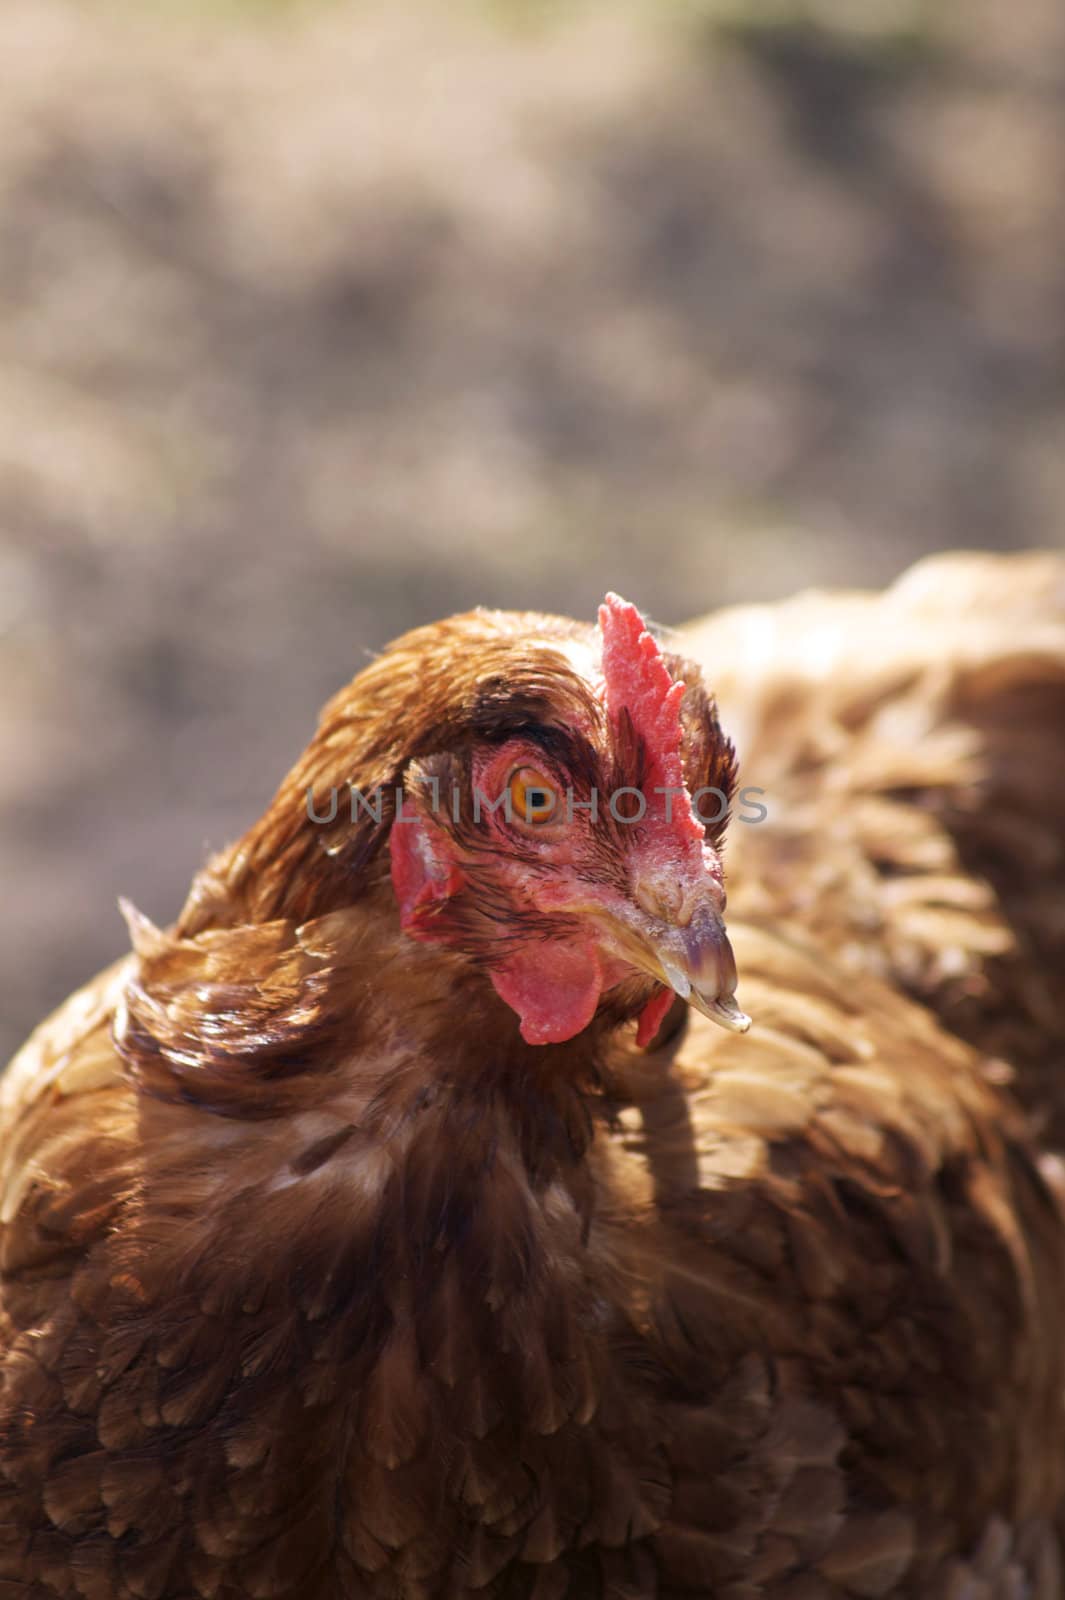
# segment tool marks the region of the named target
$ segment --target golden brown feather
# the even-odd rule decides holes
[[[452,764],[529,726],[602,728],[599,710],[566,651],[588,631],[554,619],[473,615],[409,635],[327,706],[318,734],[263,819],[199,876],[175,930],[159,931],[131,912],[132,954],[44,1023],[0,1081],[0,1596],[251,1600],[729,1596],[729,1600],[1061,1595],[1056,1527],[1065,1483],[1065,1238],[1049,1142],[1061,1109],[1062,812],[1055,800],[1065,688],[1065,578],[1057,562],[971,557],[918,569],[886,596],[822,596],[712,619],[681,639],[717,690],[749,783],[766,789],[767,822],[730,827],[730,925],[753,1032],[728,1036],[694,1014],[640,1051],[626,1020],[647,996],[635,979],[610,990],[591,1024],[568,1040],[531,1046],[477,959],[403,931],[389,870],[388,826],[310,823],[305,790],[401,783],[411,764],[445,753]],[[730,762],[706,697],[686,670],[685,778],[730,781]]]

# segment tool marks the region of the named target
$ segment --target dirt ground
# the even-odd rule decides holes
[[[172,916],[203,853],[244,829],[305,740],[320,701],[404,626],[477,603],[591,611],[612,586],[664,621],[813,583],[881,583],[926,550],[958,545],[1004,548],[1065,543],[1065,14],[1059,0],[724,6],[688,5],[255,4],[6,0],[0,10],[0,750],[0,1057],[63,993],[124,947],[118,892],[160,921]]]

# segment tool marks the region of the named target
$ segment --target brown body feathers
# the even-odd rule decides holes
[[[525,989],[507,975],[523,939],[549,963],[558,905],[573,926],[575,884],[618,909],[631,878],[664,918],[662,885],[631,866],[627,839],[595,833],[571,856],[530,829],[507,850],[464,820],[420,821],[398,901],[389,867],[397,788],[434,774],[461,786],[513,745],[537,782],[609,787],[654,764],[636,711],[607,717],[590,668],[591,630],[559,619],[477,613],[410,634],[340,693],[264,819],[199,875],[175,929],[162,932],[130,912],[133,952],[42,1025],[0,1081],[0,1600],[492,1600],[917,1597],[1052,1600],[1063,1592],[1057,1531],[1065,1488],[1065,1244],[1056,1143],[1064,1130],[1065,569],[1050,558],[965,558],[920,567],[884,596],[821,596],[714,617],[681,636],[681,656],[698,659],[769,817],[729,825],[729,923],[752,1033],[740,1038],[677,1004],[649,1049],[636,1048],[632,1021],[662,985],[581,944],[604,989],[591,1023],[569,1037],[529,1044]],[[687,787],[734,787],[732,754],[697,674],[667,653],[687,685],[679,713]],[[383,815],[312,822],[305,798],[383,786]],[[717,896],[720,825],[707,830],[708,891]]]

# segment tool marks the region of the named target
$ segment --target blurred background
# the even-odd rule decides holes
[[[70,989],[125,947],[117,893],[165,923],[205,854],[245,829],[307,738],[320,703],[390,637],[412,624],[479,603],[591,613],[612,586],[663,622],[815,584],[879,585],[934,548],[1062,545],[1065,536],[1065,9],[1059,0],[590,0],[586,3],[398,0],[4,0],[0,12],[0,872],[0,1058]]]

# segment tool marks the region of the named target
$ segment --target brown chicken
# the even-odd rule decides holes
[[[885,596],[818,596],[718,617],[658,646],[631,607],[609,597],[597,630],[558,618],[478,612],[408,634],[340,692],[265,816],[198,876],[176,927],[162,932],[129,910],[133,953],[43,1024],[0,1082],[0,1600],[251,1600],[642,1597],[1048,1599],[1063,1594],[1058,1538],[1065,1481],[1065,1236],[1054,1142],[1064,1121],[1065,570],[1051,558],[967,558],[919,567]],[[730,922],[748,1031],[724,927],[721,855],[728,803]],[[700,660],[742,754],[742,784],[698,668]]]

